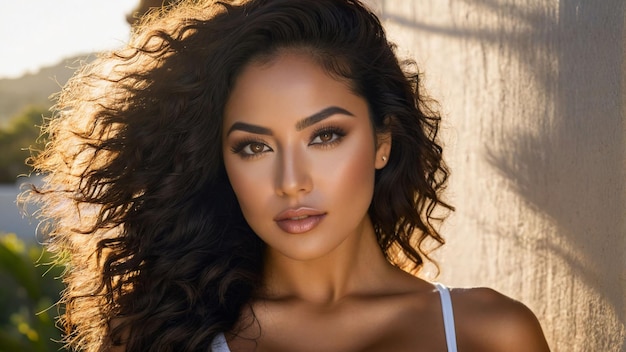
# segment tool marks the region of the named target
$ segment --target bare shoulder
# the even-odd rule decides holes
[[[461,349],[467,351],[509,351],[513,352],[550,351],[538,319],[527,306],[492,289],[486,288],[472,288],[470,289],[453,289],[451,293],[454,310],[458,344]]]

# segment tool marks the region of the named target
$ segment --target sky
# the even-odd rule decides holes
[[[28,72],[35,73],[39,68],[56,64],[65,58],[118,47],[128,39],[130,28],[125,18],[138,4],[138,0],[0,0],[0,78],[14,78]]]

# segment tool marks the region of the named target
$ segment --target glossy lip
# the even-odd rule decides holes
[[[296,209],[288,209],[280,213],[273,219],[279,227],[284,231],[291,234],[298,234],[308,232],[314,228],[323,220],[326,215],[326,213],[317,209],[305,207],[301,207]]]

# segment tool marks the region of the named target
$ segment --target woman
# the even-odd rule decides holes
[[[440,117],[428,108],[412,61],[399,62],[376,16],[357,0],[255,0],[239,2],[190,1],[144,20],[125,49],[101,58],[75,76],[62,92],[48,128],[51,143],[35,160],[36,169],[47,174],[46,184],[31,196],[43,200],[43,215],[51,220],[50,247],[69,261],[64,322],[68,343],[75,348],[93,351],[443,351],[545,351],[549,350],[535,316],[523,305],[489,289],[450,290],[413,277],[427,258],[425,246],[444,243],[437,230],[439,209],[452,209],[439,197],[448,175],[436,137]]]

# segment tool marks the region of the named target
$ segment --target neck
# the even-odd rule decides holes
[[[349,237],[330,253],[319,258],[305,261],[291,259],[268,247],[264,271],[264,288],[261,296],[270,299],[300,299],[314,303],[323,304],[332,304],[347,296],[354,295],[365,295],[374,293],[385,288],[385,280],[398,270],[386,260],[378,244],[371,221],[367,221],[359,233]]]

